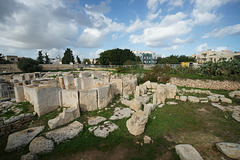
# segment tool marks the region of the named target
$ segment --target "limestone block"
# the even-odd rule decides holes
[[[153,95],[153,104],[157,104],[157,94],[155,92]]]
[[[17,132],[14,133],[9,135],[7,145],[5,151],[7,152],[11,152],[16,150],[20,148],[22,148],[28,144],[31,140],[41,132],[44,130],[44,126],[40,126],[38,127],[34,127],[30,128]]]
[[[88,120],[88,124],[91,125],[96,125],[100,123],[101,122],[105,121],[107,119],[105,117],[97,116],[95,117],[90,117]]]
[[[100,78],[103,82],[104,84],[108,84],[110,81],[110,76],[108,75],[102,75],[102,77]]]
[[[198,97],[192,96],[188,96],[188,100],[193,103],[199,103],[200,101]]]
[[[62,89],[66,89],[64,83],[64,78],[63,77],[59,77],[58,79],[59,83],[59,87]]]
[[[131,102],[131,101],[124,99],[123,100],[122,98],[121,103],[127,106],[130,106]]]
[[[74,120],[75,119],[80,117],[80,111],[79,107],[74,107],[66,109],[64,108],[62,113],[59,114],[56,118],[52,119],[49,120],[48,123],[49,128],[52,129],[56,128],[56,127],[64,125]]]
[[[46,133],[46,137],[49,139],[53,139],[56,144],[57,142],[57,145],[65,141],[73,138],[77,136],[81,132],[83,128],[83,124],[79,123],[81,122],[75,121],[74,122],[65,127],[54,130]]]
[[[170,84],[166,84],[166,86],[165,86],[167,91],[166,92],[166,98],[171,98],[172,99],[176,96],[177,90],[177,89],[176,85]]]
[[[51,152],[54,148],[54,142],[51,140],[47,139],[43,137],[35,137],[37,138],[33,139],[29,146],[29,151],[34,154],[38,154],[47,153]]]
[[[65,107],[79,107],[79,103],[78,90],[72,89],[68,89],[70,90],[61,90],[61,94],[62,98],[61,97],[62,102],[61,105]]]
[[[135,112],[129,120],[127,120],[126,125],[128,129],[128,130],[131,134],[135,136],[139,135],[143,133],[145,129],[145,126],[148,120],[148,115],[144,112],[142,110],[138,110],[140,111]]]
[[[134,96],[135,98],[140,96],[140,90],[139,86],[136,86],[136,88]]]
[[[158,83],[154,82],[151,82],[152,89],[156,90],[158,86]]]
[[[167,91],[165,87],[163,86],[165,85],[159,85],[157,88],[157,93],[156,91],[157,97],[157,102],[160,103],[165,104],[165,101],[167,97],[166,93]]]
[[[37,155],[30,152],[29,153],[21,156],[21,160],[38,160],[38,156]]]
[[[79,77],[90,77],[91,75],[92,74],[88,71],[83,71],[79,73]]]
[[[214,96],[208,96],[207,98],[212,102],[219,102],[219,98]]]
[[[119,127],[115,124],[113,122],[107,121],[105,122],[104,123],[104,124],[97,127],[94,131],[94,135],[97,137],[106,138],[109,134],[110,132],[114,132],[113,131],[118,129]]]
[[[216,145],[217,149],[227,156],[233,159],[240,159],[240,144],[235,143],[221,142],[220,143],[216,143]]]
[[[15,96],[16,100],[16,102],[23,102],[24,100],[24,91],[23,86],[15,86],[14,89]]]
[[[226,103],[232,103],[232,100],[228,98],[220,98],[221,102]]]
[[[150,144],[152,140],[151,141],[151,137],[150,137],[146,135],[145,135],[143,139],[144,140],[144,144]]]
[[[108,85],[100,87],[97,88],[98,104],[98,109],[101,109],[107,106],[112,100],[112,97],[110,85],[109,83]]]
[[[123,89],[123,84],[122,79],[110,79],[111,86],[112,92],[114,95],[118,95],[116,94],[122,95]]]
[[[229,97],[233,98],[233,97],[237,96],[235,97],[240,98],[240,91],[233,91],[229,93]]]
[[[31,85],[26,85],[28,86],[23,86],[24,92],[24,99],[28,101],[32,104],[34,104],[34,97],[35,99],[34,95],[36,87],[37,86]]]
[[[36,87],[33,94],[34,96],[34,110],[38,115],[39,117],[52,111],[56,109],[60,106],[59,93],[59,88],[55,87],[51,88],[47,87]]]
[[[183,102],[187,101],[187,96],[180,96],[180,101],[184,101]]]
[[[140,95],[143,95],[147,93],[147,89],[146,85],[139,85]]]
[[[144,112],[149,116],[151,114],[153,106],[152,104],[145,104],[144,107]]]
[[[134,110],[134,111],[138,111],[142,109],[142,104],[140,100],[139,102],[139,100],[134,98],[130,103],[130,108]]]
[[[93,84],[94,80],[92,77],[81,77],[81,82],[80,80],[81,84],[81,89],[89,89],[94,87],[94,82]]]
[[[148,89],[152,88],[151,82],[150,81],[146,81],[143,85],[145,85]]]
[[[176,152],[179,156],[181,160],[203,160],[203,159],[194,147],[188,144],[180,144],[175,146]]]
[[[74,76],[72,75],[67,75],[63,77],[64,81],[65,88],[68,89],[74,89],[75,88],[74,81]]]
[[[50,81],[41,81],[39,85],[39,87],[43,86],[54,87],[58,87],[58,82],[54,80]]]
[[[80,104],[80,109],[83,111],[91,111],[98,110],[98,104],[97,89],[95,88],[87,90],[81,90],[79,91],[80,95],[80,102],[79,100]]]
[[[134,111],[129,108],[122,108],[116,107],[114,111],[114,115],[109,118],[111,120],[117,120],[130,117],[134,112]]]
[[[134,94],[137,84],[137,80],[133,80],[125,81],[123,79],[123,95],[126,94]]]
[[[149,102],[150,101],[150,97],[148,96],[142,96],[134,98],[136,99],[142,103],[143,104],[145,104]]]

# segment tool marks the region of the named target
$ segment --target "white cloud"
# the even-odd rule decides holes
[[[160,22],[162,23],[156,23],[151,26],[145,28],[142,35],[131,35],[129,40],[133,43],[146,43],[144,44],[150,47],[166,47],[169,40],[172,40],[179,36],[184,35],[188,33],[192,30],[191,21],[189,20],[184,20],[186,16],[186,15],[181,12],[179,12],[174,15],[168,15]]]
[[[182,7],[184,3],[184,1],[182,0],[170,0],[169,5],[176,7]]]
[[[209,33],[207,33],[203,36],[201,37],[204,38],[208,38],[212,37],[217,38],[221,38],[227,36],[239,35],[240,33],[240,24],[235,24],[237,25],[229,26],[222,28],[216,29]]]
[[[144,27],[143,22],[138,18],[134,21],[136,22],[132,22],[128,28],[127,27],[126,32],[131,33],[129,32],[134,32]]]
[[[150,12],[147,14],[147,21],[151,21],[157,18],[162,11],[163,10],[159,9],[158,12],[154,13]]]
[[[189,37],[185,39],[181,39],[177,37],[178,38],[176,38],[171,42],[174,44],[178,44],[191,43],[193,41],[192,38],[193,37]]]
[[[195,48],[195,52],[200,53],[200,52],[208,49],[208,44],[206,43],[204,43],[200,45]]]
[[[170,1],[166,0],[148,0],[147,5],[148,9],[152,12],[156,12],[161,4],[165,3],[166,1],[168,4],[168,5],[174,8],[175,7],[182,7],[184,3],[184,1],[182,0],[168,0]]]
[[[170,47],[167,47],[160,50],[163,51],[172,51],[177,50],[182,47],[178,45],[174,45]]]
[[[218,47],[214,50],[217,51],[229,50],[228,49],[228,47]]]

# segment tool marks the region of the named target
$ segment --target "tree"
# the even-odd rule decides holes
[[[196,61],[194,57],[188,57],[184,55],[179,56],[171,55],[171,56],[164,58],[160,58],[160,56],[157,60],[157,64],[167,64],[165,63],[170,64],[180,64],[182,62],[194,62]]]
[[[50,64],[51,63],[49,58],[46,52],[45,55],[45,64]]]
[[[40,71],[42,70],[42,66],[40,66],[38,61],[36,60],[34,60],[30,58],[23,58],[22,60],[17,63],[18,68],[24,72],[33,72]]]
[[[91,64],[90,60],[88,59],[83,59],[83,64]]]
[[[3,59],[4,57],[2,53],[0,53],[0,64],[10,64],[12,63],[8,60]]]
[[[119,48],[116,49],[108,50],[101,53],[100,56],[99,61],[101,65],[122,65],[128,60],[132,61],[136,61],[136,56],[133,52],[128,49],[117,49]]]
[[[64,53],[64,57],[62,59],[62,64],[70,64],[70,62],[74,63],[74,57],[71,49],[69,48],[67,48]]]
[[[79,59],[78,54],[76,57],[78,64],[81,64],[80,57]]]
[[[42,54],[42,50],[40,51],[38,51],[38,56],[37,60],[39,63],[40,64],[44,64],[44,62],[43,58],[44,58]]]

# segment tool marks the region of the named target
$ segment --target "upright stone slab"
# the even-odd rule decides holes
[[[92,74],[88,71],[83,71],[79,73],[79,77],[90,77],[91,75]]]
[[[23,102],[24,100],[24,91],[23,86],[15,86],[14,89],[15,94],[16,102]]]
[[[64,84],[66,89],[74,89],[75,88],[74,83],[74,76],[72,75],[66,75],[68,76],[64,76]]]
[[[167,99],[166,92],[167,92],[164,86],[165,85],[159,85],[157,88],[157,103],[160,103],[165,104],[165,103],[166,97]]]
[[[35,85],[27,85],[23,87],[24,91],[24,99],[28,101],[32,104],[34,104],[34,97],[35,99],[34,95],[36,87]]]
[[[74,84],[76,89],[82,89],[81,86],[81,78],[79,76],[78,78],[74,78]]]
[[[59,83],[59,87],[62,89],[66,89],[64,83],[64,78],[63,77],[59,77],[58,79]]]
[[[81,77],[81,89],[89,89],[93,88],[93,83],[94,79],[91,77]]]
[[[170,98],[171,99],[175,98],[177,90],[177,89],[176,85],[170,84],[166,84],[165,89],[166,87],[166,98]]]
[[[122,79],[110,79],[111,86],[112,92],[114,95],[118,95],[116,94],[122,95],[122,86],[123,88],[122,84],[123,86],[122,82],[123,84]]]
[[[50,88],[46,86],[42,87],[38,87],[35,89],[34,96],[34,110],[38,115],[39,117],[44,115],[56,109],[60,106],[59,97],[59,88],[56,87]]]
[[[68,89],[70,90],[61,90],[62,94],[61,93],[62,97],[61,99],[62,101],[62,106],[67,107],[78,107],[79,105],[79,103],[78,90],[72,89]]]
[[[98,102],[98,108],[101,109],[105,107],[111,102],[112,98],[111,90],[110,85],[109,83],[108,85],[100,87],[97,88]]]
[[[137,80],[123,80],[123,95],[126,94],[134,94],[137,84]]]
[[[135,98],[140,96],[140,90],[139,86],[136,86],[136,88],[134,96]]]
[[[80,95],[80,102],[79,100],[80,104],[80,109],[83,111],[91,111],[98,110],[98,102],[97,89],[95,88],[87,90],[81,90],[79,91]]]

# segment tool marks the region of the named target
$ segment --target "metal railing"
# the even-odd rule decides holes
[[[0,98],[14,98],[15,96],[14,89],[11,89],[7,90],[0,90]]]

